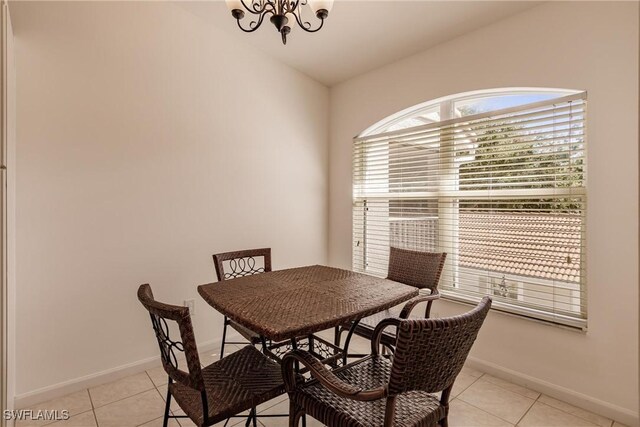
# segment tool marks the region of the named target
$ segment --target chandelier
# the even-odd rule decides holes
[[[270,20],[281,35],[283,44],[286,44],[287,36],[291,31],[293,26],[296,24],[306,32],[317,32],[323,27],[324,21],[327,18],[333,4],[333,0],[226,0],[227,5],[230,10],[232,15],[236,19],[240,29],[245,32],[252,32],[258,29],[267,15],[270,15]],[[302,10],[302,6],[308,5],[319,21],[315,27],[303,17]],[[246,21],[242,20],[248,12],[249,16]],[[247,21],[249,21],[247,27],[242,24]]]

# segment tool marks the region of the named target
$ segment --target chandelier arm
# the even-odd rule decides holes
[[[251,0],[251,6],[248,6],[245,2],[245,0],[240,0],[243,6],[246,10],[246,11],[255,15],[259,15],[265,12],[266,8],[266,7],[269,3],[270,2],[263,3],[262,1],[258,3],[253,0]]]
[[[256,31],[261,25],[267,13],[271,12],[267,11],[263,13],[259,17],[258,21],[252,21],[250,24],[250,28],[245,28],[241,25],[240,20],[241,19],[237,19],[237,23],[239,28],[244,32],[249,33]],[[256,25],[251,25],[254,24]]]
[[[320,19],[320,23],[318,27],[314,29],[310,29],[311,23],[307,21],[303,22],[302,21],[300,17],[295,14],[294,15],[299,26],[305,31],[311,33],[317,32],[318,31],[323,27],[325,19],[323,18],[318,18]]]
[[[263,12],[261,13],[270,13],[274,15],[277,14],[277,6],[274,0],[266,0],[264,3],[262,10]]]
[[[288,6],[286,12],[289,13],[295,14],[298,9],[298,8],[300,5],[300,0],[293,0],[291,1],[285,1],[285,4]]]

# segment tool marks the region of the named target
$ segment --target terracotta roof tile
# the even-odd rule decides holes
[[[459,242],[460,266],[483,269],[502,273],[578,283],[580,278],[581,236],[582,218],[572,215],[520,214],[501,213],[491,214],[480,212],[464,212],[459,214]]]

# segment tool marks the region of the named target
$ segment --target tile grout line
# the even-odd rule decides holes
[[[576,414],[572,413],[556,407],[540,401],[537,401],[533,403],[538,403],[541,405],[554,409],[563,413],[579,419],[592,425],[594,426],[594,427],[598,425],[596,423]],[[614,420],[610,420],[612,424],[613,426]],[[598,414],[593,413],[597,416]]]
[[[584,421],[586,421],[590,423],[595,424],[595,423],[577,414],[569,412],[565,410],[545,403],[538,400],[544,395],[541,393],[523,386],[519,386],[526,389],[531,390],[538,393],[538,398],[534,399],[501,386],[500,384],[496,384],[490,381],[491,384],[496,386],[504,390],[518,395],[524,397],[534,400],[534,404],[537,402],[544,405],[558,410],[569,415],[579,418]],[[533,406],[533,403],[531,406],[519,420],[518,423],[520,422]],[[611,423],[609,427],[613,427],[615,421],[611,419]],[[599,414],[593,413],[593,414],[607,418]],[[513,383],[509,382],[510,384],[519,385]],[[560,401],[566,403],[568,402]],[[477,378],[480,379],[481,377]],[[586,411],[589,412],[591,411]],[[517,422],[516,425],[517,427]]]
[[[538,392],[534,390],[531,390],[539,394],[537,398],[531,400],[534,400],[533,404],[532,404],[518,421],[515,425],[516,426],[521,422],[523,418],[527,415],[533,406],[538,402],[543,405],[548,406],[555,409],[572,416],[579,418],[583,420],[591,423],[591,421],[584,418],[583,417],[553,406],[546,404],[543,402],[539,402],[540,397],[542,397],[543,393]],[[512,393],[517,394],[523,397],[528,397],[521,394],[508,389],[503,387],[499,384],[490,383],[504,390]],[[611,425],[613,425],[613,420]],[[514,383],[509,383],[512,384]],[[527,387],[522,387],[525,388]],[[595,414],[598,415],[600,414]]]
[[[131,395],[113,401],[96,408],[94,409],[100,409],[110,405],[114,403],[120,402],[127,399],[150,391],[155,389],[155,387],[149,389],[141,391]]]
[[[572,416],[595,425],[598,424],[590,420],[589,420],[582,416],[565,410],[554,406],[544,402],[538,400],[544,395],[541,392],[540,395],[536,401],[541,404],[555,409]],[[603,416],[603,415],[588,411],[581,408],[575,407],[577,408],[601,417],[608,419],[608,417]],[[609,427],[613,427],[615,420],[610,420]],[[569,403],[558,399],[561,402],[570,405]]]
[[[286,393],[282,396],[284,396],[282,400],[279,400],[273,404],[265,408],[258,412],[258,414],[259,414],[272,408],[280,404],[286,400],[288,399],[288,395]],[[280,398],[281,396],[279,396],[271,400],[276,400]]]
[[[462,393],[468,389],[474,384],[482,378],[485,374],[483,372],[479,377],[475,377],[474,381],[457,394],[455,398],[459,397]],[[455,381],[454,379],[454,383],[455,385]]]
[[[507,382],[510,384],[515,385],[534,392],[539,394],[538,395],[535,399],[533,398],[509,389],[500,385],[489,380],[486,380],[487,382],[504,390],[532,400],[537,401],[542,395],[542,393],[536,391],[520,385],[504,380],[503,381]],[[483,376],[488,375],[490,374],[483,374]]]
[[[160,417],[156,418],[155,418],[151,420],[141,424],[137,425],[137,427],[140,427],[147,423],[149,423],[149,422],[161,419],[163,419],[163,416]]]
[[[582,416],[575,413],[572,413],[559,408],[554,408],[564,412],[568,414],[586,421],[595,425],[599,425],[594,421],[589,420]],[[608,417],[603,416],[603,415],[588,411],[585,410],[585,411],[604,418],[609,419]],[[610,422],[610,427],[612,427],[615,421],[611,419]],[[551,405],[546,404],[547,406],[549,406],[554,407]],[[544,402],[540,402],[541,404],[545,404],[545,403]],[[567,402],[562,401],[566,404]],[[581,409],[583,408],[579,408],[577,409]]]
[[[69,418],[66,420],[55,420],[45,424],[38,424],[38,426],[43,426],[41,427],[47,426],[51,426],[55,424],[62,424],[67,421],[74,417],[77,417],[81,415],[85,414],[89,412],[94,412],[90,409],[87,409],[87,410],[77,413],[73,416],[69,415]],[[95,413],[94,416],[95,418]],[[15,426],[18,427],[20,426]]]
[[[146,370],[144,371],[147,376],[151,382],[154,386],[154,387],[158,388],[157,387],[150,375],[148,371],[149,370]]]
[[[145,372],[149,378],[165,404],[166,402],[166,396],[161,392],[159,387],[162,387],[167,386],[168,389],[168,383],[166,384],[157,385],[151,378],[149,373],[146,370]],[[179,418],[174,418],[175,422],[181,427],[182,427],[182,425]],[[170,412],[173,416],[174,415],[178,414],[171,409],[170,408]],[[160,418],[164,418],[163,414]],[[201,362],[201,366],[204,367],[202,364]],[[150,420],[150,421],[154,421],[155,419],[154,420]],[[234,426],[229,426],[232,427]]]
[[[539,394],[539,395],[533,402],[525,412],[514,425],[517,427],[519,423],[523,420],[533,407],[538,401],[541,395],[543,394]]]
[[[97,427],[99,427],[99,426],[96,413],[95,412],[95,408],[91,394],[89,388],[86,389],[90,400],[92,411],[94,418]]]
[[[160,387],[162,387],[166,386],[168,390],[168,381],[167,384],[157,385],[151,380],[152,383],[153,383],[156,390],[158,392],[162,399],[165,404],[166,404],[166,395],[165,395],[160,391]],[[179,418],[174,418],[175,422],[179,425],[178,426],[182,427],[182,425]],[[177,415],[177,412],[174,412],[170,407],[170,411],[171,415]],[[149,374],[147,371],[145,371],[149,377],[151,379]],[[159,418],[164,418],[164,413],[163,415]],[[154,419],[155,420],[150,420],[152,421],[156,420]]]
[[[479,380],[485,374],[483,374],[478,377],[473,377],[475,378],[471,384],[470,384],[462,390],[454,397],[449,400],[449,404],[450,402],[458,398],[463,393]],[[463,400],[460,400],[466,403],[468,403]],[[454,383],[455,385],[455,380]]]
[[[515,424],[499,416],[479,407],[472,404],[462,399],[458,399],[468,405],[485,413],[491,416],[507,423],[510,425],[517,426],[517,423]]]
[[[153,384],[155,389],[158,393],[163,401],[163,404],[167,405],[166,404],[166,396],[160,391],[159,386],[154,383],[151,379],[149,373],[145,371]],[[173,418],[179,426],[183,426],[182,425],[177,418]],[[171,415],[176,415],[172,409],[170,407],[169,411]],[[148,422],[156,420],[158,418],[154,418],[154,419],[146,422]],[[164,412],[161,417],[158,417],[164,419]],[[166,385],[168,391],[168,382]],[[142,423],[144,424],[140,424],[140,427],[141,426],[146,423]],[[165,385],[166,384],[161,385],[164,387]]]
[[[513,425],[513,426],[517,426],[524,416],[528,413],[531,408],[535,404],[542,394],[540,392],[536,399],[533,399],[500,386],[499,384],[495,384],[487,380],[491,384],[503,390],[517,395],[534,401],[532,404],[518,420],[516,423],[512,424],[510,421],[488,411],[478,407],[468,402],[463,399],[458,399],[463,402],[473,407],[490,415],[506,422]],[[487,374],[482,372],[482,375],[476,379],[473,383],[464,389],[466,390]],[[464,391],[455,396],[457,400]]]

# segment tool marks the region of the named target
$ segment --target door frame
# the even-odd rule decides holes
[[[8,181],[7,170],[9,141],[11,137],[9,128],[11,117],[8,112],[11,107],[8,95],[10,87],[8,67],[13,64],[8,57],[10,48],[9,44],[12,33],[7,0],[2,0],[0,7],[1,20],[0,39],[0,139],[0,427],[4,427],[15,423],[11,420],[5,420],[5,410],[13,410],[13,365],[14,361],[10,354],[10,349],[13,344],[11,330],[14,326],[12,308],[9,301],[13,298],[14,289],[10,289],[11,285],[9,278],[9,251],[13,249],[9,246],[8,199]]]

